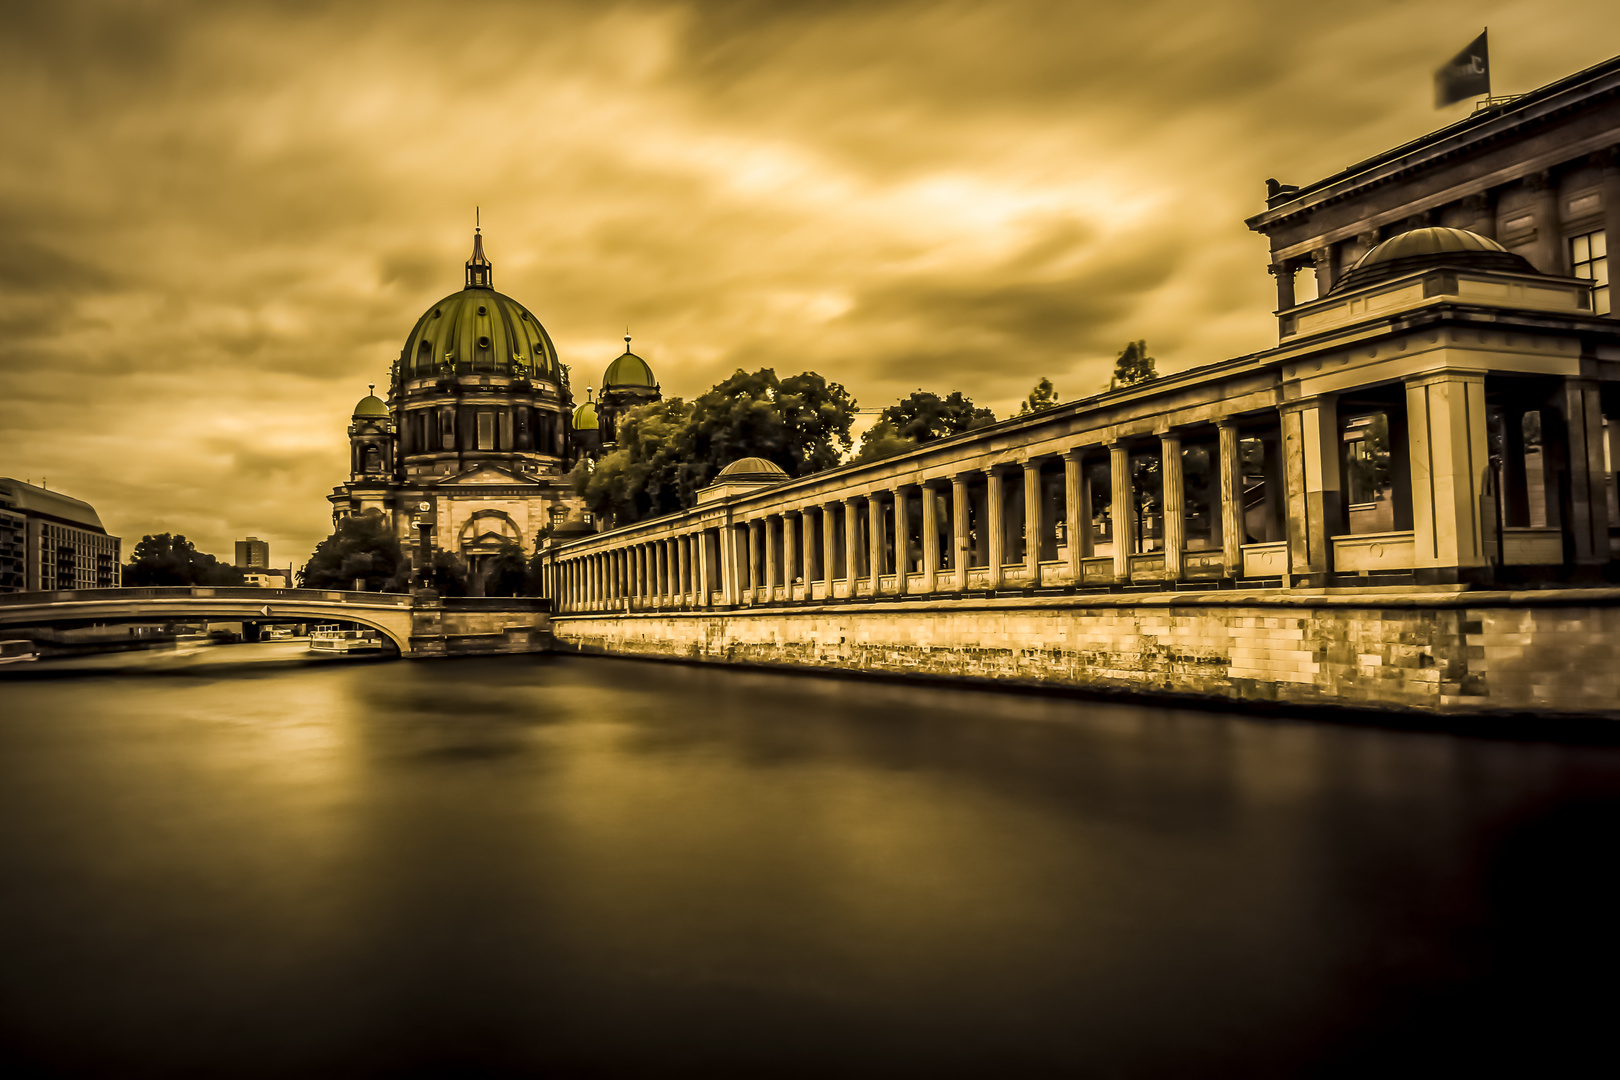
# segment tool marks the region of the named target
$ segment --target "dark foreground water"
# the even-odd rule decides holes
[[[1581,1076],[1612,1055],[1617,960],[1620,752],[1057,700],[587,658],[498,659],[0,681],[0,1066],[49,1074],[982,1076],[1457,1075],[1461,1069]]]

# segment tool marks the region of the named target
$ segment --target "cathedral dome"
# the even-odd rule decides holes
[[[1509,251],[1494,240],[1467,230],[1443,227],[1424,227],[1399,234],[1376,245],[1353,264],[1331,291],[1340,292],[1386,281],[1413,271],[1442,265],[1535,274],[1534,267],[1524,258]]]
[[[400,357],[400,377],[404,379],[432,378],[444,374],[485,374],[532,377],[556,380],[561,376],[556,350],[544,327],[521,303],[492,289],[492,267],[482,251],[481,235],[476,235],[473,256],[467,261],[467,287],[438,301],[423,314],[412,329]]]
[[[590,388],[587,392],[587,401],[576,408],[573,417],[573,427],[575,431],[594,431],[599,429],[599,420],[597,414],[595,401],[590,400]]]
[[[604,393],[619,389],[655,389],[658,384],[649,366],[645,360],[630,351],[629,346],[630,338],[626,336],[626,350],[609,365],[603,377],[603,387]]]
[[[372,392],[356,404],[353,414],[353,419],[376,418],[386,418],[390,417],[390,411],[386,403]],[[367,389],[374,391],[374,384]]]

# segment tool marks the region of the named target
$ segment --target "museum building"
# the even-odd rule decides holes
[[[386,400],[370,393],[356,404],[349,423],[350,477],[330,494],[335,520],[376,509],[387,515],[418,566],[426,566],[439,549],[458,554],[476,575],[481,563],[510,543],[532,552],[538,535],[582,535],[596,528],[567,475],[581,455],[598,455],[624,408],[658,399],[658,387],[646,362],[626,349],[604,375],[602,400],[575,407],[567,376],[548,332],[526,306],[492,288],[493,268],[484,251],[481,231],[475,231],[472,254],[466,263],[464,287],[429,307],[413,326],[391,371]]]

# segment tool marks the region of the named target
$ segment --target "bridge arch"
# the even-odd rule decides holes
[[[394,645],[401,656],[410,656],[413,620],[412,599],[409,595],[298,589],[152,587],[148,588],[83,590],[13,594],[0,598],[0,634],[11,628],[150,622],[182,619],[243,621],[350,622],[378,631]]]

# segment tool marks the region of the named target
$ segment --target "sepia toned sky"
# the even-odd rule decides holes
[[[817,369],[875,408],[915,389],[961,390],[1004,416],[1043,374],[1067,400],[1100,390],[1123,343],[1145,336],[1163,371],[1195,366],[1275,344],[1264,241],[1241,223],[1262,208],[1265,177],[1303,184],[1467,114],[1469,105],[1433,110],[1431,72],[1488,24],[1496,92],[1525,91],[1620,52],[1620,4],[1407,2],[880,3],[874,2],[350,4],[78,3],[0,4],[0,472],[90,500],[128,548],[145,532],[180,531],[226,559],[237,536],[270,538],[273,563],[300,563],[331,526],[326,494],[346,477],[346,422],[355,401],[385,375],[418,314],[460,285],[477,204],[498,289],[526,304],[548,328],[580,394],[620,349],[626,324],[669,395],[692,396],[736,368]]]

